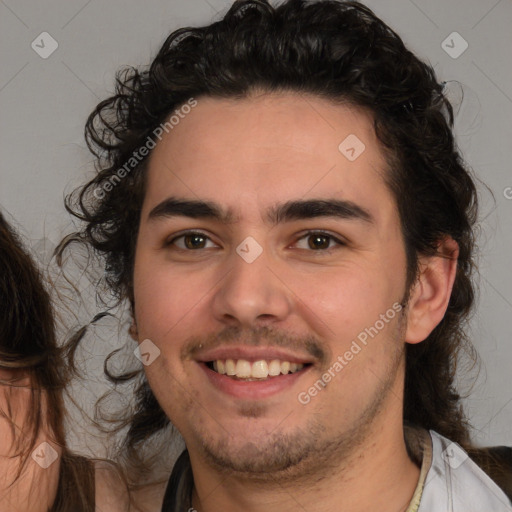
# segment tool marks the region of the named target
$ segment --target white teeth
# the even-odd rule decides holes
[[[302,369],[304,364],[291,363],[287,361],[273,360],[269,361],[263,360],[259,360],[252,363],[246,360],[242,359],[235,360],[231,359],[226,360],[219,360],[213,361],[213,368],[217,373],[234,377],[241,379],[264,379],[277,376],[281,374],[285,375],[289,373],[293,373]]]
[[[248,360],[239,359],[236,364],[236,367],[235,372],[237,377],[240,378],[250,378],[251,376],[251,364]]]
[[[267,378],[269,373],[268,370],[268,365],[266,361],[264,360],[253,362],[251,376],[253,378]]]
[[[269,363],[268,368],[268,374],[271,376],[278,376],[281,372],[281,362],[278,360],[273,360]]]
[[[230,376],[234,376],[236,374],[235,367],[235,362],[231,359],[227,359],[225,363],[226,374]]]

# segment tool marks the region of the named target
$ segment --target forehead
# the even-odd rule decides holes
[[[306,198],[336,197],[363,205],[375,216],[381,216],[385,210],[394,210],[394,203],[384,181],[386,162],[374,132],[372,115],[351,105],[340,105],[315,96],[295,93],[265,93],[242,99],[198,97],[196,106],[180,119],[155,147],[149,163],[146,200],[143,209],[147,215],[151,208],[169,196],[211,200],[221,204],[238,219],[262,217],[262,211],[257,212],[249,205],[258,205],[262,209],[292,199]]]

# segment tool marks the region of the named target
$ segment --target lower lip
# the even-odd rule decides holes
[[[309,370],[310,366],[307,366],[300,370],[291,374],[282,375],[259,381],[248,381],[236,380],[225,375],[222,375],[212,370],[204,363],[198,363],[203,370],[212,384],[221,391],[236,398],[255,400],[263,399],[288,389]]]

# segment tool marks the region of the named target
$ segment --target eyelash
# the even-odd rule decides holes
[[[310,236],[320,236],[328,238],[336,243],[338,247],[333,247],[326,249],[310,250],[307,252],[329,253],[336,249],[340,246],[345,246],[346,243],[327,232],[311,230],[306,232],[302,235],[296,239],[295,243],[301,240]],[[187,231],[178,236],[175,237],[170,240],[165,242],[164,246],[167,247],[174,245],[175,242],[180,239],[188,236],[199,235],[211,241],[210,237],[203,233],[199,231]],[[195,252],[199,251],[205,248],[195,249],[188,249],[178,248],[178,250],[185,252]]]

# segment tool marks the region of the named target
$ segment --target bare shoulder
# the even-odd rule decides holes
[[[150,485],[146,485],[132,492],[132,505],[131,512],[161,512],[162,505],[166,486],[166,482],[163,482]]]
[[[128,488],[124,479],[120,472],[114,464],[106,461],[95,461],[95,500],[97,512],[107,511],[112,512],[128,512],[131,510],[130,503],[130,496]]]
[[[114,464],[107,461],[95,461],[96,512],[160,512],[166,487],[166,482],[159,482],[154,484],[142,486],[136,489],[129,489],[126,481],[118,469]]]

